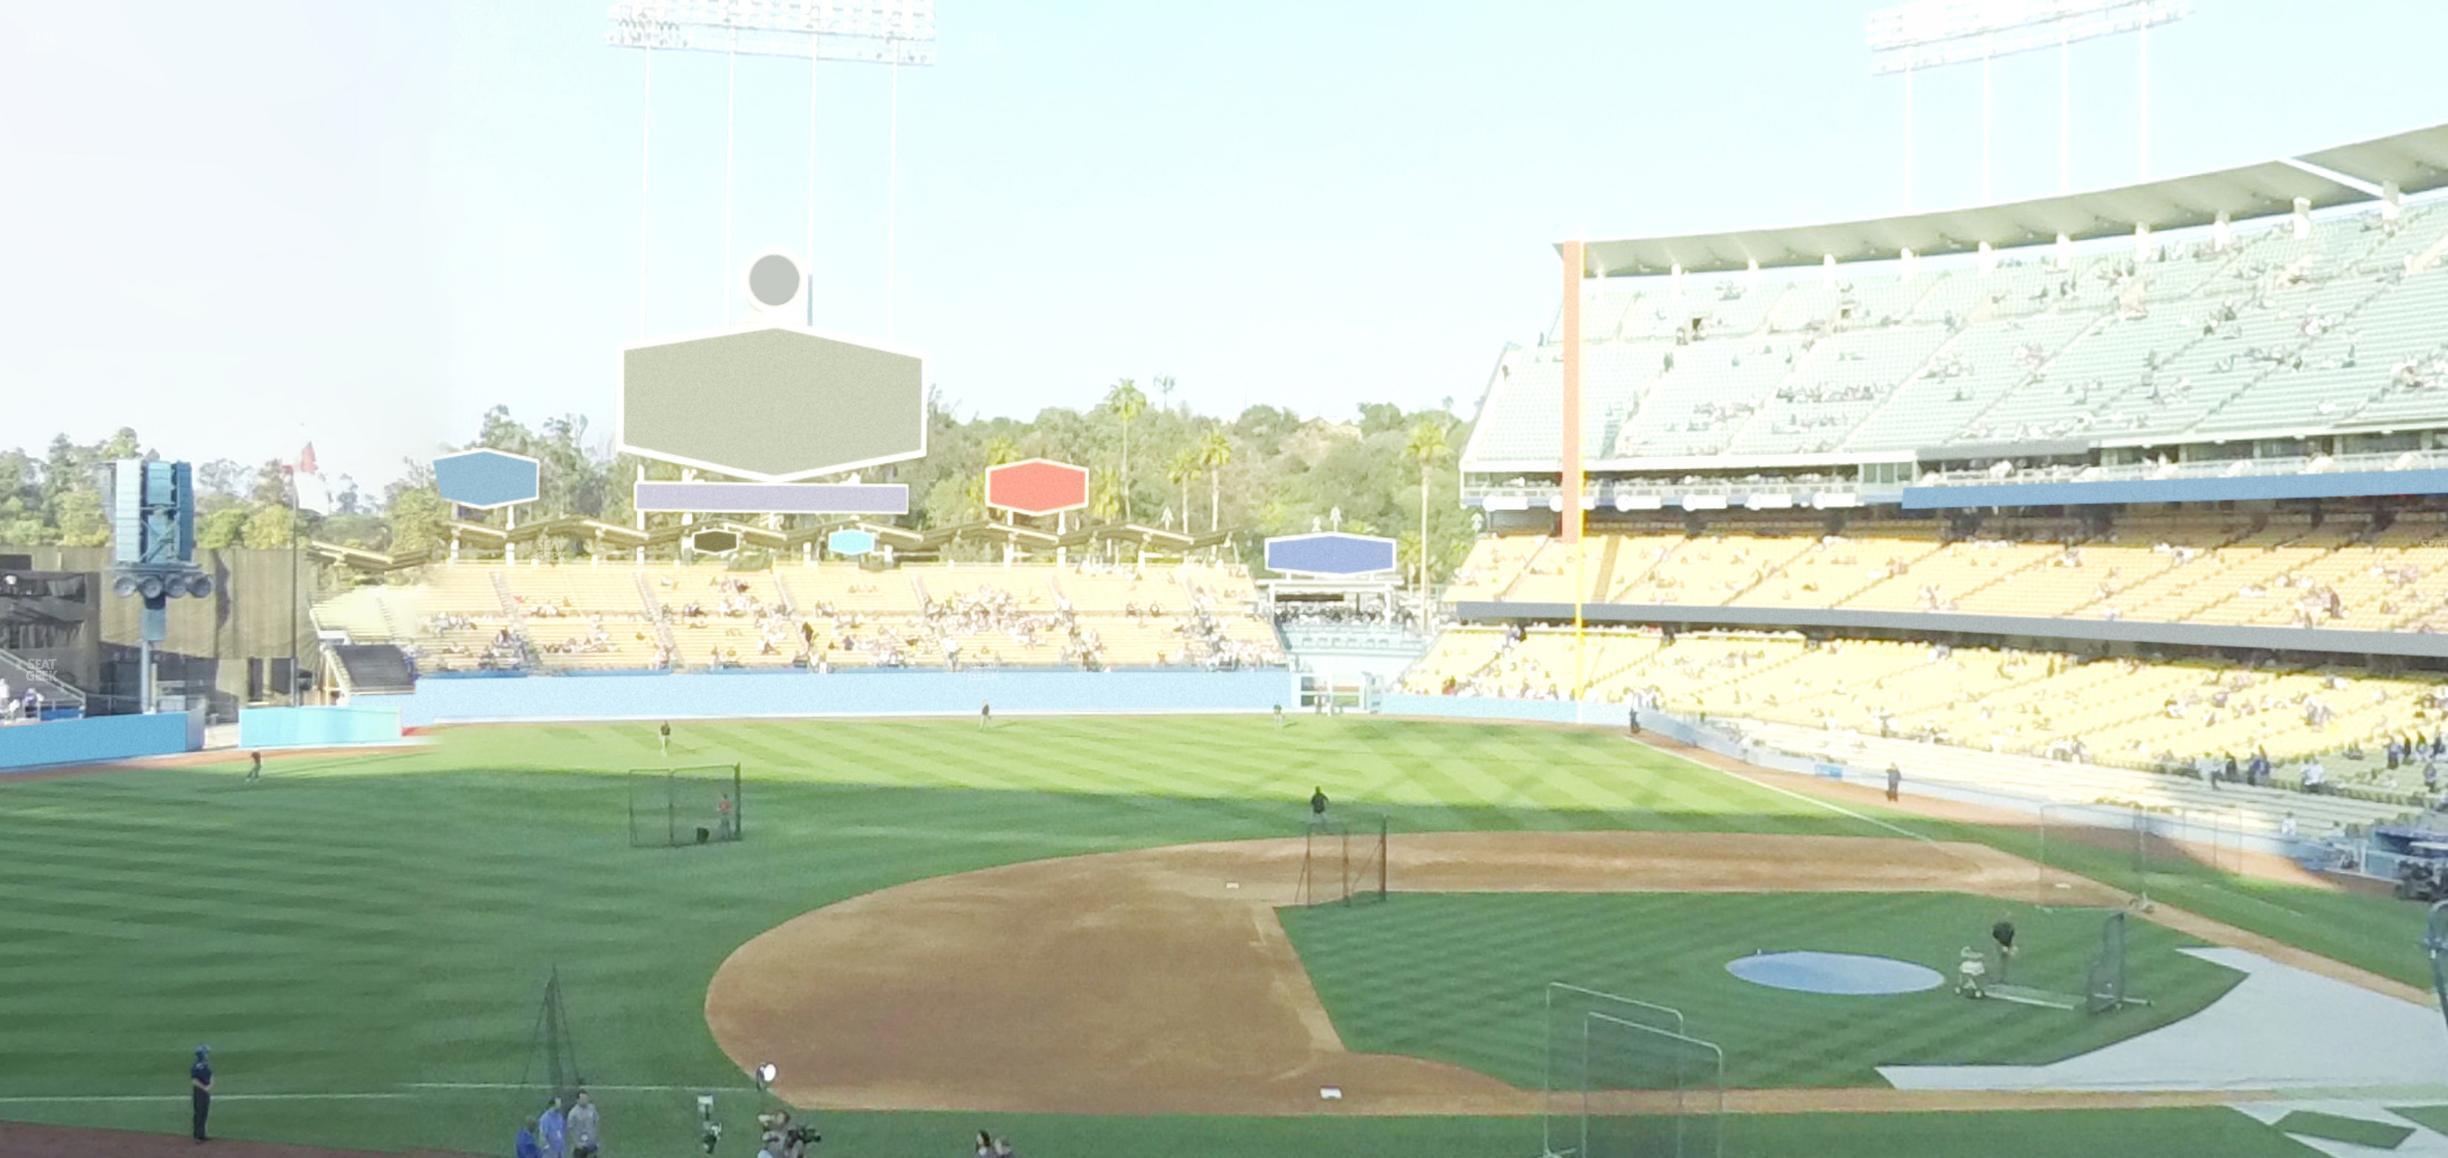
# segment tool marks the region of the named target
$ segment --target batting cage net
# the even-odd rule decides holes
[[[2113,899],[2085,886],[2088,877],[2146,898],[2153,892],[2243,871],[2245,826],[2242,809],[2187,806],[2145,808],[2121,804],[2045,804],[2038,813],[2035,904],[2047,910],[2109,907]]]
[[[2444,1017],[2448,1015],[2448,899],[2434,903],[2430,911],[2424,946],[2431,964],[2436,992],[2439,996]]]
[[[629,839],[633,847],[674,847],[741,840],[745,832],[741,766],[735,763],[632,770],[628,777]]]
[[[1583,1108],[1578,1154],[1582,1158],[1716,1158],[1722,1155],[1723,1051],[1714,1043],[1601,1011],[1586,1014],[1583,1025]]]
[[[1305,829],[1302,863],[1296,889],[1296,903],[1307,906],[1380,902],[1387,897],[1387,855],[1389,828],[1385,816],[1312,820]]]
[[[1996,957],[1991,975],[1998,979],[1978,986],[1975,996],[2035,1007],[2100,1014],[2132,1005],[2149,1005],[2149,1000],[2132,994],[2127,975],[2127,910],[2109,911],[2102,923],[2098,950],[2090,957],[2078,986],[2065,973],[2034,979],[2016,970],[2017,983],[2006,982],[2007,960]]]
[[[1545,988],[1544,1004],[1546,1052],[1542,1088],[1542,1133],[1545,1155],[1565,1155],[1577,1150],[1581,1142],[1584,1099],[1589,1086],[1587,1075],[1587,1020],[1593,1013],[1603,1013],[1623,1021],[1678,1033],[1684,1030],[1684,1018],[1679,1010],[1568,983],[1551,981]]]
[[[2099,951],[2090,964],[2087,975],[2086,1008],[2091,1014],[2118,1010],[2128,1003],[2126,964],[2126,912],[2119,911],[2110,914],[2103,924]]]

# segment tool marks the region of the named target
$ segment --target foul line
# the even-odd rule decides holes
[[[1742,774],[1698,759],[1684,753],[1667,750],[1640,739],[1620,737],[1625,740],[1653,751],[1721,774],[1761,789],[1813,804],[1844,816],[1932,845],[1939,843],[1928,836],[1852,810],[1832,802],[1776,785],[1764,783]]]

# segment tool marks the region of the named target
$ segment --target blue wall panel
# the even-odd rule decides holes
[[[2085,482],[1980,484],[1906,487],[1900,504],[1906,510],[2045,506],[2234,501],[2448,494],[2448,469],[2422,469],[2237,477]]]
[[[457,722],[531,720],[936,715],[974,715],[984,701],[998,714],[1262,712],[1293,703],[1290,673],[1277,669],[1239,672],[1151,671],[1091,672],[838,672],[821,675],[798,672],[502,678],[423,677],[412,696],[399,698],[402,723],[410,727]]]
[[[191,750],[190,717],[182,712],[151,715],[130,715],[58,720],[41,724],[0,727],[0,772],[52,765],[96,762],[180,753]]]
[[[397,743],[401,737],[401,713],[396,707],[339,707],[247,708],[240,712],[240,746],[247,749]]]

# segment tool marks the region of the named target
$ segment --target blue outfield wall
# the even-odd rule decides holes
[[[1293,705],[1292,676],[1282,668],[1239,672],[1167,671],[872,671],[811,674],[803,671],[505,678],[424,677],[413,695],[396,699],[402,725],[415,728],[444,723],[537,720],[960,715],[976,714],[985,702],[998,714],[1265,712]]]
[[[182,753],[201,747],[201,718],[184,713],[167,713],[151,715],[128,715],[54,720],[46,723],[0,727],[0,773],[56,765],[99,762]]]
[[[243,748],[258,749],[398,743],[401,738],[401,710],[397,707],[337,707],[249,708],[241,710],[239,722],[239,745]]]

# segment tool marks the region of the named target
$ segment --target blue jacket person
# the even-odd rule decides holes
[[[209,1046],[199,1045],[195,1052],[195,1059],[190,1071],[193,1137],[198,1142],[207,1141],[207,1121],[210,1109],[213,1073],[209,1063]]]

